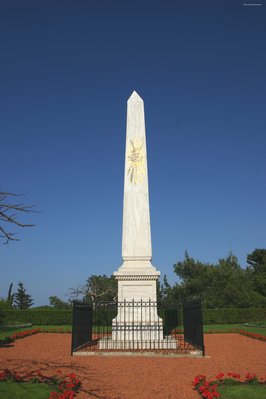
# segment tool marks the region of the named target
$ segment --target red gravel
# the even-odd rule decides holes
[[[103,356],[85,357],[70,357],[71,334],[54,334],[42,333],[15,341],[14,346],[2,348],[0,350],[0,369],[9,368],[18,372],[40,370],[47,373],[54,372],[59,369],[64,373],[75,372],[81,380],[83,385],[83,391],[78,395],[78,399],[92,398],[104,399],[199,399],[198,394],[193,390],[191,382],[197,374],[204,373],[209,379],[222,371],[226,372],[230,371],[242,374],[249,372],[254,372],[264,376],[266,372],[266,343],[236,334],[205,334],[206,358],[130,357],[107,357]]]

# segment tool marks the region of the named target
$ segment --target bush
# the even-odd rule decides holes
[[[250,322],[257,322],[261,321],[266,320],[266,308],[228,308],[226,309],[203,309],[203,324],[236,324]]]
[[[35,325],[72,325],[72,310],[39,310],[29,309],[27,310],[9,310],[5,311],[6,322],[13,322],[17,321],[31,323]]]
[[[0,299],[0,324],[4,324],[2,323],[5,322],[7,318],[7,314],[8,310],[12,309],[11,308],[10,305],[6,300],[2,299]]]
[[[24,322],[31,323],[35,325],[72,325],[72,310],[36,310],[32,309],[24,310],[9,310],[0,307],[0,316],[2,308],[2,319],[5,318],[5,323],[16,322]],[[203,324],[237,324],[249,322],[258,322],[266,320],[266,308],[229,308],[225,309],[203,309]],[[105,311],[100,309],[95,312],[94,317],[94,325],[111,325],[111,321],[116,315],[115,309],[110,309],[107,317]],[[182,324],[182,311],[179,312],[180,318],[179,323]],[[159,314],[161,317],[166,315]]]

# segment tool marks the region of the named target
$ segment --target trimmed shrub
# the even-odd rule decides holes
[[[10,304],[5,300],[0,298],[0,325],[7,321],[7,311],[11,309]]]
[[[29,309],[27,310],[11,310],[5,311],[6,322],[15,322],[15,321],[31,323],[35,325],[72,325],[72,310],[37,310]]]
[[[236,324],[250,322],[257,322],[266,320],[266,308],[229,308],[225,309],[203,309],[203,324]]]
[[[27,310],[3,310],[3,315],[5,318],[5,323],[16,322],[22,322],[31,323],[35,325],[72,325],[72,310],[39,310],[29,309]],[[257,322],[266,321],[266,308],[229,308],[225,309],[203,309],[203,324],[239,324],[249,322]],[[108,314],[102,310],[97,310],[94,315],[94,325],[111,325],[111,321],[116,315],[116,311],[112,309]],[[182,324],[182,311],[178,312],[180,318],[179,323]],[[165,316],[164,312],[160,312],[161,317]]]

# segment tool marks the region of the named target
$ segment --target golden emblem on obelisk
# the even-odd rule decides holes
[[[127,172],[128,175],[131,183],[138,184],[136,183],[141,183],[145,174],[145,157],[143,149],[143,142],[142,140],[137,138],[132,138],[134,139],[130,139],[130,148],[128,152],[127,159],[128,159],[129,165]]]

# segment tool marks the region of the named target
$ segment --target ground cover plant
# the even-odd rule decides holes
[[[68,374],[64,377],[59,369],[56,374],[49,376],[42,374],[40,371],[32,372],[28,374],[19,374],[8,369],[4,369],[0,374],[0,398],[10,399],[16,397],[22,399],[72,399],[75,397],[81,385],[80,381],[74,373]],[[4,396],[6,392],[8,396]]]
[[[256,385],[252,384],[254,385],[245,385],[227,386],[223,386],[219,387],[219,392],[221,395],[221,399],[265,399],[266,395],[266,391],[265,386],[260,385]]]
[[[52,385],[44,384],[33,384],[31,383],[15,384],[11,382],[1,382],[0,385],[1,390],[0,393],[0,399],[12,399],[17,398],[24,399],[22,398],[33,399],[48,399],[51,393],[56,388]]]
[[[203,326],[203,330],[204,334],[219,333],[236,333],[247,336],[247,337],[257,339],[262,341],[266,341],[266,328],[261,326],[257,326],[257,325],[252,326],[244,324],[224,324],[222,325],[218,324],[214,324],[212,325],[205,325]],[[180,328],[173,329],[175,333],[183,334],[183,327],[180,327]]]
[[[236,330],[246,331],[249,332],[257,334],[265,335],[266,337],[266,323],[258,323],[254,324],[244,323],[242,324],[212,324],[204,325],[203,327],[204,333],[209,333],[216,332],[214,333],[222,332],[220,333],[232,332],[236,332]]]
[[[23,331],[26,329],[32,329],[32,325],[22,326],[24,327],[19,327],[8,325],[1,325],[0,323],[0,340],[5,338],[5,337],[9,336],[13,333],[21,331]]]
[[[71,333],[72,329],[72,326],[67,325],[61,326],[44,326],[40,325],[36,326],[37,325],[28,327],[26,331],[38,330],[38,332],[60,333]],[[0,341],[4,339],[13,335],[19,335],[19,333],[25,332],[25,328],[0,328]]]
[[[196,390],[203,399],[212,399],[220,397],[226,399],[264,399],[266,396],[266,375],[258,377],[255,373],[246,373],[245,377],[237,373],[231,372],[226,373],[221,372],[212,379],[207,380],[206,376],[202,374],[196,376],[193,382],[194,389]]]

